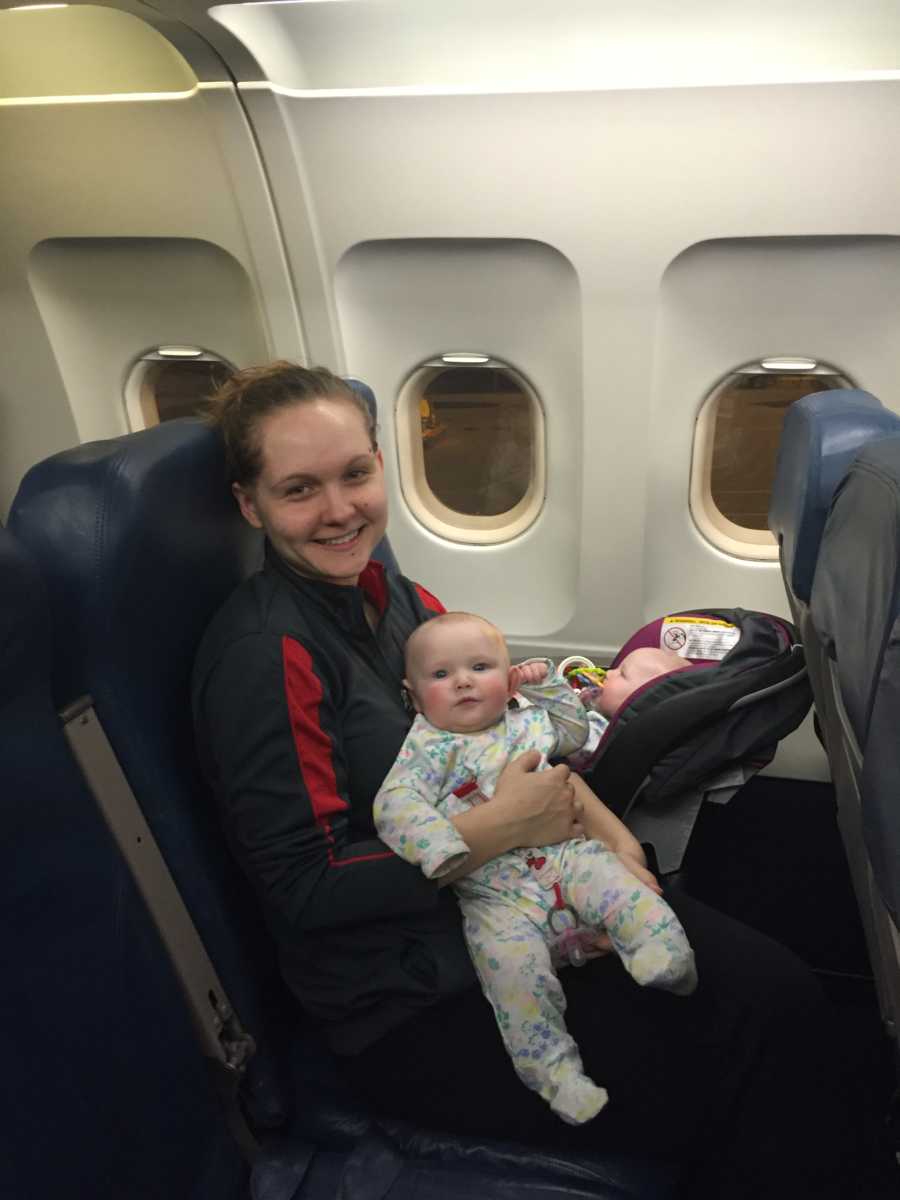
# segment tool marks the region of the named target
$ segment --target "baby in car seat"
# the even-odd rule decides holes
[[[664,648],[645,647],[633,650],[624,658],[619,666],[606,671],[601,688],[593,697],[593,706],[607,719],[611,718],[636,690],[663,674],[688,667],[689,663],[675,652]]]
[[[636,877],[612,851],[596,839],[577,838],[552,846],[512,850],[453,882],[461,902],[466,940],[484,992],[492,1004],[502,1036],[520,1078],[543,1097],[563,1120],[577,1124],[592,1119],[608,1101],[607,1092],[585,1075],[578,1048],[564,1025],[565,998],[553,968],[576,923],[608,933],[615,951],[636,982],[688,996],[697,985],[694,956],[680,922],[665,901]],[[503,635],[491,623],[467,613],[448,613],[424,623],[409,639],[406,650],[406,685],[418,715],[374,803],[378,834],[396,853],[436,879],[464,865],[469,850],[450,819],[492,795],[499,775],[510,757],[536,747],[546,757],[569,755],[584,745],[589,733],[589,717],[579,698],[546,659],[511,667]],[[530,706],[510,710],[509,698],[519,689]]]

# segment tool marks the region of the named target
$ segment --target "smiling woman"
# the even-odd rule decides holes
[[[387,515],[382,456],[377,446],[373,421],[365,404],[347,384],[323,368],[310,370],[279,363],[235,373],[214,399],[214,419],[220,424],[225,438],[232,487],[244,518],[253,526],[265,530],[269,542],[285,562],[305,576],[343,585],[354,586],[385,531]]]
[[[604,957],[562,974],[568,1024],[589,1079],[600,1080],[616,1100],[594,1120],[572,1127],[522,1085],[511,1067],[493,1013],[480,991],[455,897],[377,837],[374,801],[400,753],[413,721],[403,699],[404,644],[442,605],[419,585],[367,558],[384,529],[386,511],[382,461],[368,414],[331,373],[277,364],[238,374],[219,394],[218,417],[227,445],[234,491],[246,519],[267,532],[266,563],[234,591],[207,627],[193,667],[193,706],[199,755],[219,804],[229,843],[267,913],[285,981],[340,1061],[343,1073],[376,1112],[482,1138],[518,1139],[537,1146],[650,1155],[684,1164],[692,1200],[846,1195],[839,1171],[847,1125],[839,1100],[840,1072],[820,1048],[830,1042],[829,1014],[807,968],[778,946],[680,893],[668,898],[696,953],[701,986],[691,999],[635,984],[616,961]],[[552,846],[570,840],[577,821],[616,856],[637,845],[598,798],[580,808],[565,764],[539,772],[540,753],[533,749],[504,765],[490,799],[450,818],[467,851],[463,874],[518,848]],[[472,679],[480,679],[491,655],[471,647]],[[790,1127],[787,1148],[771,1132]]]

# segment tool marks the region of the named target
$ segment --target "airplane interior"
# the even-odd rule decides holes
[[[595,787],[645,847],[663,882],[785,944],[814,972],[837,1016],[840,1041],[821,1050],[847,1078],[863,1147],[849,1200],[888,1200],[900,1179],[900,454],[900,8],[890,0],[795,0],[795,4],[648,0],[144,0],[29,4],[0,0],[0,152],[5,167],[0,228],[0,705],[6,981],[3,988],[5,1194],[26,1200],[453,1200],[674,1199],[684,1194],[676,1164],[651,1155],[572,1152],[455,1132],[380,1113],[345,1088],[320,1030],[288,994],[259,900],[230,852],[197,751],[191,713],[191,665],[213,613],[263,564],[263,539],[234,504],[208,400],[237,370],[278,360],[327,368],[348,381],[375,419],[391,519],[375,558],[425,585],[449,609],[483,614],[505,634],[514,660],[582,656],[601,670],[619,663],[640,632],[727,680],[715,694],[688,672],[666,692],[674,724],[616,716],[600,749]]]

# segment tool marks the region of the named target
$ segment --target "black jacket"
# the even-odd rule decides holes
[[[323,1024],[334,1050],[352,1054],[426,1005],[468,986],[474,981],[454,897],[393,854],[375,836],[371,804],[412,723],[402,701],[403,646],[411,630],[443,607],[418,585],[372,561],[354,588],[303,579],[268,548],[264,569],[235,591],[207,628],[194,666],[193,705],[201,761],[218,798],[231,848],[260,897],[278,946],[284,978],[307,1012]],[[374,635],[363,614],[364,593],[380,614]]]

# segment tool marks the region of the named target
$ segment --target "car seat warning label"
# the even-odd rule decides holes
[[[660,636],[660,647],[677,653],[682,657],[692,659],[721,660],[740,639],[739,627],[725,621],[699,616],[670,616],[663,619]]]

